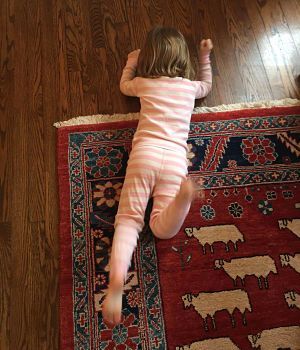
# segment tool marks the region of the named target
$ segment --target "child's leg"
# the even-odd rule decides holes
[[[111,254],[110,265],[110,281],[122,282],[122,283],[126,281],[127,273],[130,266],[131,261],[134,250],[137,244],[138,236],[138,231],[136,228],[119,224],[121,225],[116,226],[113,242]]]
[[[189,211],[191,203],[194,198],[196,189],[195,186],[191,180],[183,180],[179,191],[176,197],[167,196],[165,195],[155,195],[153,202],[153,207],[150,220],[150,226],[155,236],[162,239],[167,239],[171,238],[177,234],[185,219]]]
[[[117,215],[115,221],[115,231],[110,262],[110,282],[107,296],[103,305],[103,316],[105,320],[112,324],[120,323],[121,318],[122,296],[123,286],[131,260],[133,252],[137,243],[138,233],[143,229],[145,210],[155,182],[155,175],[160,168],[162,155],[157,153],[155,155],[148,149],[141,148],[132,150],[128,164],[125,180],[122,191]],[[145,163],[145,159],[151,160]]]
[[[137,229],[124,225],[118,225],[115,230],[110,261],[110,268],[109,287],[106,298],[103,305],[103,316],[105,320],[112,324],[118,324],[121,320],[122,298],[123,287],[131,261],[132,255],[137,243],[138,235]]]
[[[189,211],[192,200],[195,198],[196,192],[196,187],[191,179],[187,179],[187,161],[186,154],[175,152],[171,150],[165,151],[164,163],[160,170],[159,178],[155,185],[153,195],[153,208],[150,220],[150,226],[154,234],[158,237],[164,239],[171,238],[177,234],[185,219]]]

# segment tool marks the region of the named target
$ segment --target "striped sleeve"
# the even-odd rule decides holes
[[[209,52],[208,54],[202,55],[200,58],[200,81],[196,81],[194,82],[196,86],[196,93],[195,97],[196,99],[206,97],[211,90],[212,86],[212,73],[209,55]]]
[[[129,57],[127,61],[126,66],[124,67],[120,82],[120,89],[123,94],[129,96],[137,96],[137,86],[135,77],[136,73],[137,59]]]

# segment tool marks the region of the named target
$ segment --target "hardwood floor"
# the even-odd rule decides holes
[[[58,277],[59,273],[58,218],[58,201],[56,171],[56,133],[52,125],[55,121],[64,120],[74,116],[101,113],[125,112],[139,111],[138,99],[122,96],[119,90],[119,79],[129,51],[141,47],[147,31],[155,24],[177,26],[186,36],[191,45],[197,44],[201,38],[212,38],[214,45],[212,60],[214,77],[212,93],[201,103],[211,106],[219,104],[300,96],[296,78],[300,73],[300,0],[88,0],[1,0],[0,9],[0,188],[0,350],[39,350],[44,349],[55,350],[59,348]]]

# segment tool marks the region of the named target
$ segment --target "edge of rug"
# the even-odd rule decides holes
[[[300,106],[300,100],[296,99],[288,98],[284,98],[286,99],[274,100],[266,100],[250,102],[245,102],[233,104],[224,104],[212,107],[202,106],[204,107],[198,107],[194,108],[193,114],[203,113],[216,112],[232,111],[237,110],[247,109],[262,108],[283,107]]]
[[[69,126],[84,125],[101,123],[110,122],[116,122],[125,121],[138,120],[139,118],[139,113],[130,113],[126,114],[115,114],[111,115],[107,114],[102,114],[87,116],[81,116],[70,119],[66,121],[57,122],[53,124],[54,127],[59,128]]]
[[[232,111],[245,109],[262,108],[280,107],[293,106],[300,106],[300,100],[296,99],[288,98],[277,100],[267,100],[252,102],[247,102],[232,104],[224,104],[212,107],[206,107],[208,106],[194,108],[193,114],[216,112]],[[139,113],[129,113],[127,114],[115,114],[111,115],[107,114],[102,114],[86,116],[81,116],[69,119],[69,120],[57,122],[52,125],[57,128],[70,126],[83,125],[111,122],[138,120],[139,118]]]

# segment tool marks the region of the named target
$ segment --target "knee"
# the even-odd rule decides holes
[[[153,234],[158,238],[161,238],[162,234],[161,236],[161,230],[158,229],[157,219],[156,215],[151,215],[149,225]]]
[[[155,237],[156,237],[159,239],[169,239],[176,235],[172,233],[174,232],[169,232],[160,224],[153,218],[154,219],[150,220],[149,227],[150,225],[151,230]]]

